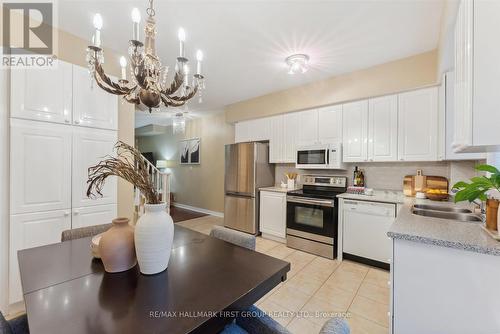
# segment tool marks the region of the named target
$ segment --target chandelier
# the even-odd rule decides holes
[[[144,29],[144,43],[140,41],[139,28],[141,17],[139,10],[135,7],[132,11],[133,37],[129,42],[128,50],[130,63],[130,80],[127,79],[127,61],[125,57],[120,57],[121,73],[121,79],[115,82],[103,71],[104,56],[101,44],[101,31],[103,23],[101,15],[96,13],[93,21],[95,33],[92,39],[92,45],[88,46],[86,58],[91,76],[101,88],[109,93],[122,96],[126,101],[138,105],[142,104],[148,108],[149,112],[163,105],[167,107],[180,107],[199,93],[199,103],[202,97],[201,92],[205,87],[204,77],[201,73],[201,63],[203,59],[203,54],[199,49],[196,53],[197,63],[197,70],[190,83],[188,58],[186,58],[184,45],[185,39],[185,31],[181,27],[178,32],[179,44],[179,52],[172,81],[167,85],[168,67],[162,65],[159,58],[156,54],[155,40],[157,31],[154,16],[153,0],[149,0],[149,6],[146,11],[148,15]]]

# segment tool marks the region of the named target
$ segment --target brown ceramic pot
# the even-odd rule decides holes
[[[134,241],[134,228],[129,225],[129,218],[117,218],[112,221],[113,225],[110,229],[103,234],[99,243],[99,251],[106,272],[113,273],[126,271],[134,267],[137,263]]]
[[[488,199],[486,203],[487,204],[486,209],[486,226],[489,230],[496,231],[497,229],[498,210],[499,206],[499,200],[493,199]]]

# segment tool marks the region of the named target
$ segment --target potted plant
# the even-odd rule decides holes
[[[494,166],[484,164],[476,166],[476,170],[490,173],[486,176],[480,176],[471,178],[471,183],[461,182],[457,182],[452,188],[459,190],[455,196],[455,202],[458,202],[467,200],[471,202],[478,200],[483,202],[486,201],[486,228],[494,231],[498,230],[497,222],[499,202],[500,184],[500,171]]]
[[[148,171],[148,167],[141,154],[137,149],[120,141],[115,145],[116,157],[108,157],[89,169],[87,196],[91,197],[102,196],[102,192],[106,179],[110,176],[117,176],[129,182],[143,194],[146,200],[145,212],[138,220],[135,227],[134,236],[135,250],[141,273],[150,275],[164,271],[168,266],[174,234],[173,220],[166,211],[166,203],[160,201],[160,197]]]

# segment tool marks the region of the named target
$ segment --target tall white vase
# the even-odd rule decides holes
[[[166,203],[160,204],[145,204],[145,213],[139,218],[135,227],[135,233],[134,238],[135,240],[136,254],[141,273],[149,275],[160,273],[168,267],[172,246],[174,234],[174,227],[172,218],[166,211]]]

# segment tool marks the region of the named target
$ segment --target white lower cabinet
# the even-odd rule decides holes
[[[99,205],[76,208],[72,209],[72,221],[71,226],[73,229],[78,228],[111,223],[111,222],[117,215],[117,204],[111,204],[109,205]]]
[[[500,333],[500,298],[498,298],[498,283],[500,279],[500,257],[463,250],[398,239],[393,239],[393,254],[391,290],[393,298],[392,306],[393,328],[392,333],[417,334],[429,333],[452,334],[477,334]]]
[[[73,163],[72,170],[72,207],[76,208],[87,206],[117,203],[117,182],[116,177],[112,176],[107,179],[101,195],[95,198],[88,198],[86,194],[87,190],[88,168],[95,165],[106,156],[113,154],[113,148],[117,139],[117,131],[78,127],[73,127],[73,150],[72,159]]]
[[[280,241],[284,241],[286,237],[286,193],[282,192],[262,191],[260,193],[260,231],[263,235]]]
[[[10,224],[9,288],[9,303],[15,303],[21,301],[23,297],[22,292],[19,271],[17,252],[23,249],[41,246],[61,242],[61,232],[71,228],[71,209],[62,210],[34,213],[11,215]]]

